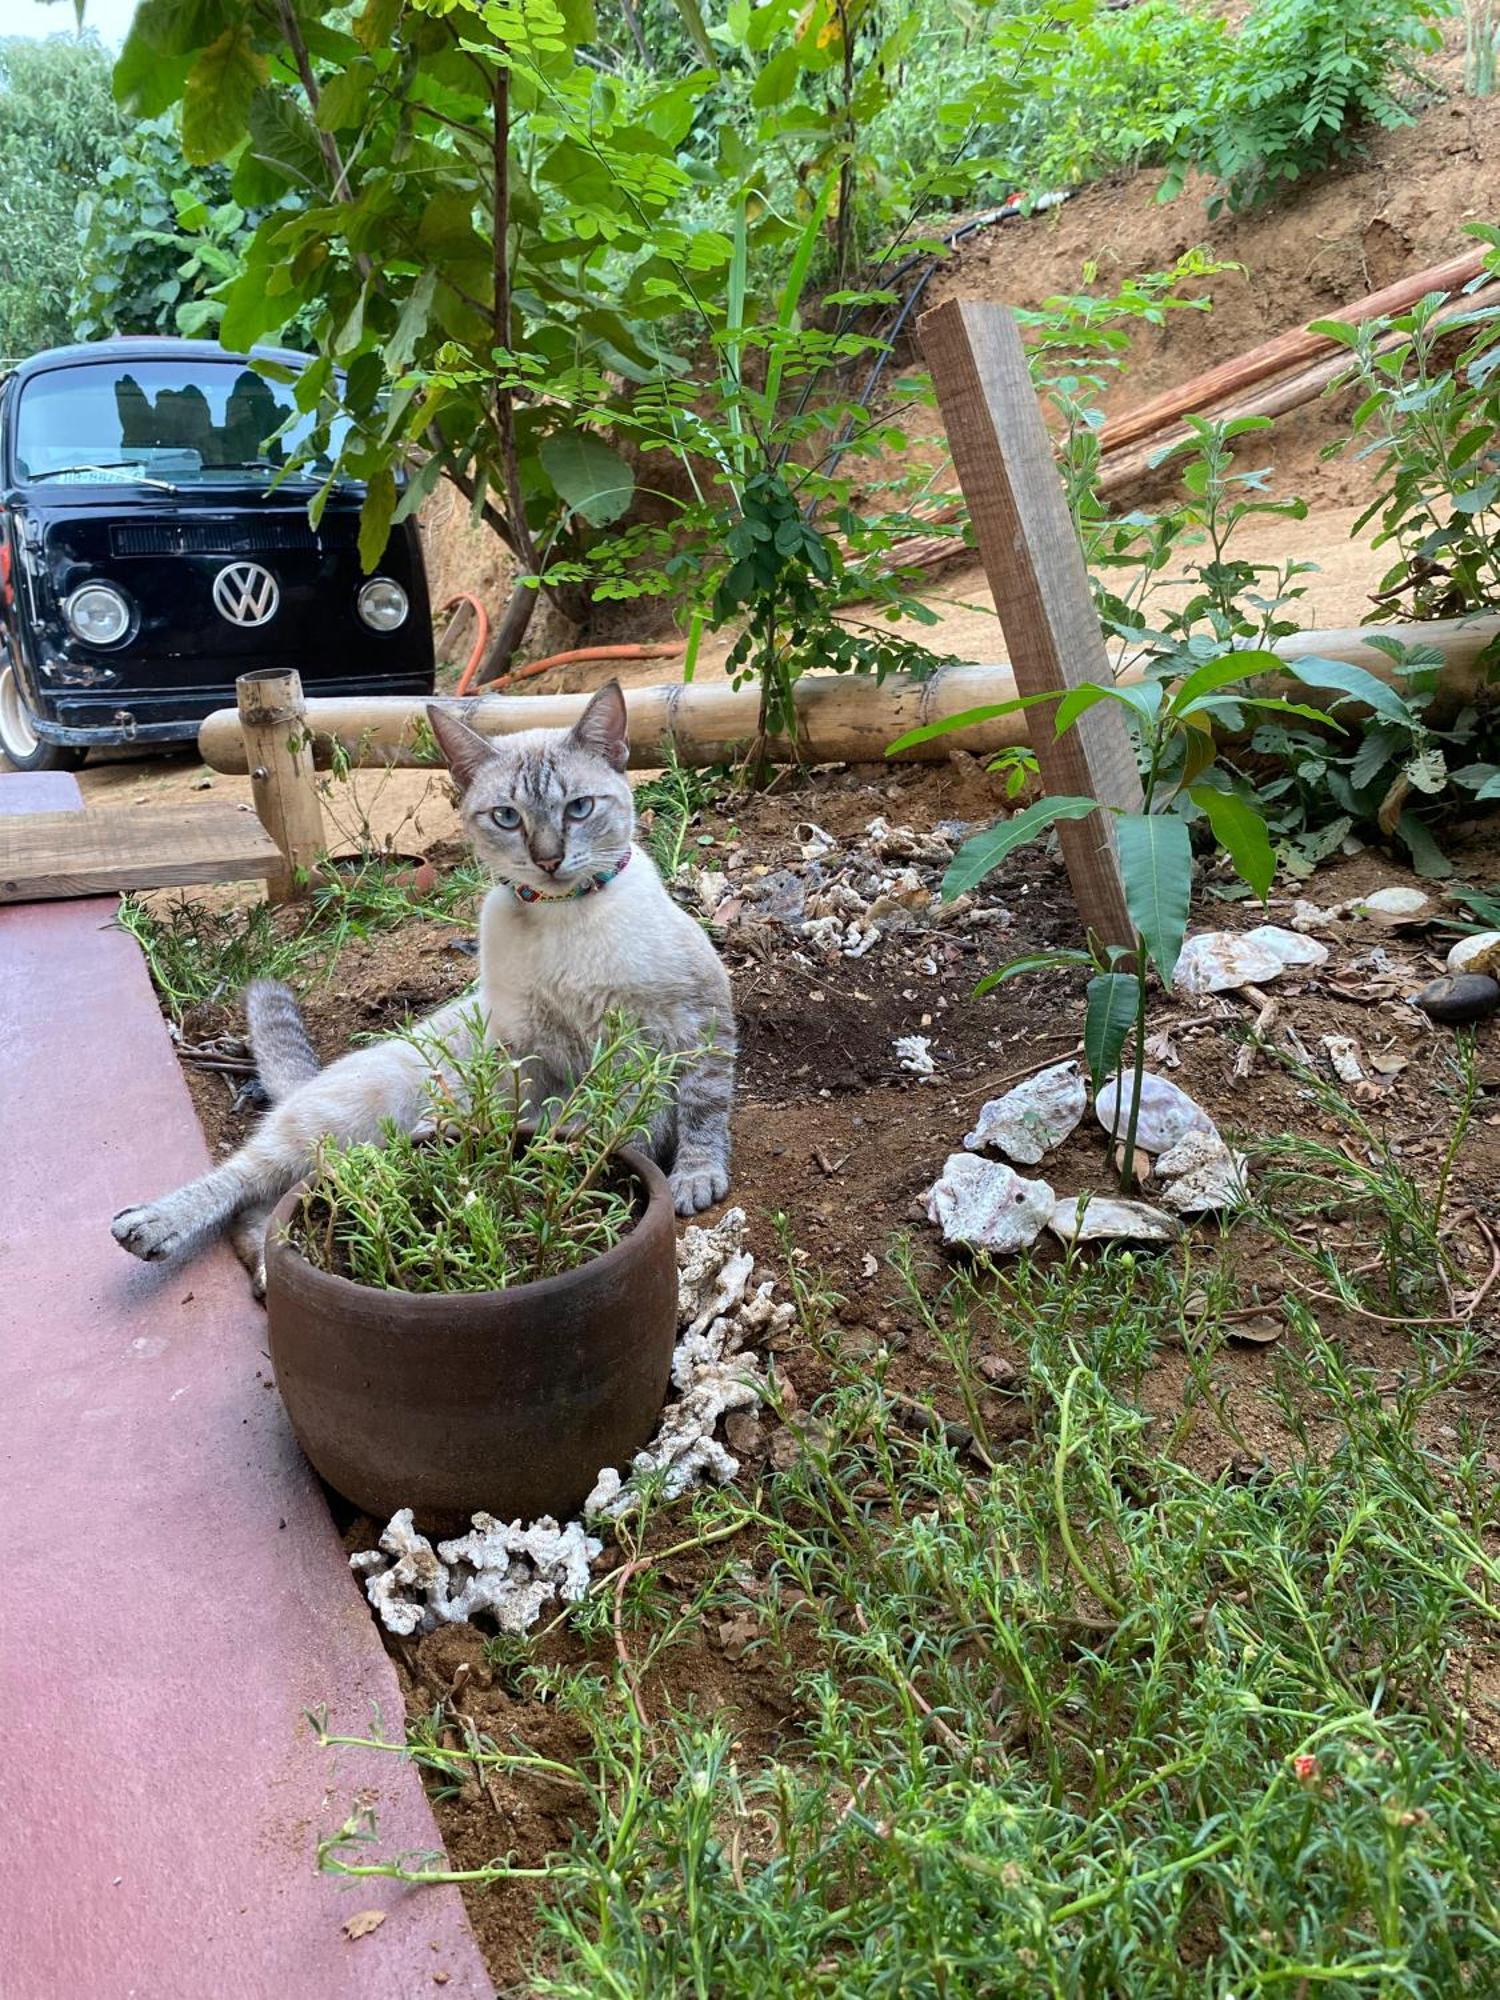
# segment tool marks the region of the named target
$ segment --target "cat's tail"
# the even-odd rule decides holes
[[[280,1101],[319,1072],[321,1064],[309,1041],[298,1004],[289,987],[279,982],[260,979],[249,984],[244,996],[250,1043],[262,1089],[273,1103]]]

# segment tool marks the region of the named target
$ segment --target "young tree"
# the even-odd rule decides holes
[[[71,338],[69,298],[78,264],[75,210],[116,150],[129,125],[110,93],[110,60],[96,37],[58,35],[42,40],[0,39],[0,357],[14,359]]]

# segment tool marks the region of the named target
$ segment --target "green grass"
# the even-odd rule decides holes
[[[140,943],[161,1001],[178,1021],[193,1007],[232,1000],[252,978],[276,978],[301,986],[330,977],[345,946],[415,919],[470,926],[487,883],[473,862],[448,870],[428,896],[416,896],[400,878],[405,865],[371,858],[318,884],[307,903],[277,911],[264,902],[219,911],[187,898],[163,908],[128,896],[122,899],[118,920]]]
[[[714,772],[684,767],[673,749],[667,767],[634,789],[636,811],[641,815],[645,842],[664,880],[671,883],[683,867],[693,826],[721,797],[724,787],[722,777]]]
[[[434,1061],[427,1131],[412,1133],[390,1126],[379,1144],[322,1142],[313,1175],[288,1228],[299,1249],[316,1266],[370,1287],[421,1294],[490,1291],[558,1275],[609,1251],[629,1231],[637,1212],[636,1191],[614,1162],[619,1148],[643,1139],[666,1101],[676,1059],[646,1045],[622,1019],[611,1023],[595,1048],[592,1063],[567,1096],[543,1106],[528,1137],[524,1065],[484,1039],[483,1015],[477,1007],[451,1044],[413,1036]]]
[[[538,1882],[543,1933],[530,1993],[584,1997],[959,1996],[1442,1996],[1500,1991],[1500,1777],[1468,1742],[1464,1648],[1497,1638],[1496,1497],[1480,1437],[1461,1433],[1445,1460],[1428,1443],[1475,1358],[1468,1327],[1410,1324],[1400,1366],[1364,1367],[1288,1294],[1286,1335],[1235,1391],[1228,1344],[1242,1300],[1224,1261],[1109,1256],[956,1275],[939,1290],[900,1244],[890,1260],[941,1360],[945,1406],[964,1407],[976,1441],[961,1449],[917,1425],[888,1385],[889,1355],[839,1360],[816,1287],[800,1274],[806,1335],[832,1369],[797,1464],[752,1496],[730,1489],[627,1533],[645,1565],[621,1586],[609,1576],[574,1616],[570,1666],[538,1640],[492,1646],[513,1687],[576,1715],[591,1748],[561,1768],[439,1712],[405,1746],[444,1785],[486,1768],[580,1787],[576,1838],[544,1867],[512,1869],[504,1856],[460,1879]],[[671,1701],[655,1670],[704,1621],[741,1613],[756,1620],[765,1669],[793,1690],[800,1719],[769,1762],[737,1746],[732,1719]],[[329,1869],[450,1880],[445,1864],[374,1860],[367,1820],[323,1844]],[[990,1435],[980,1358],[998,1349],[1018,1362],[1004,1435]],[[1406,1241],[1408,1192],[1371,1177],[1358,1197],[1398,1216],[1375,1240]],[[697,1589],[683,1587],[684,1545],[713,1564]],[[1350,1294],[1389,1299],[1394,1276],[1382,1266]],[[1164,1408],[1163,1349],[1187,1356]],[[674,1545],[670,1587],[652,1569],[666,1539]],[[1304,1193],[1328,1162],[1301,1160]],[[610,1627],[619,1586],[622,1655]]]

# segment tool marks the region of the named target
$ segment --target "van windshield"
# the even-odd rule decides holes
[[[241,362],[163,359],[88,363],[48,371],[28,381],[21,392],[16,429],[16,469],[20,480],[93,483],[100,480],[170,485],[243,484],[248,473],[268,480],[292,458],[314,430],[314,419],[296,411],[291,386],[271,383]],[[300,481],[325,478],[333,462],[325,450],[292,476]],[[336,420],[329,447],[336,452],[346,425]]]

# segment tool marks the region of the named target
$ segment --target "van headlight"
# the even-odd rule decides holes
[[[106,647],[117,643],[129,633],[132,618],[130,602],[122,592],[108,583],[92,582],[73,592],[62,605],[65,623],[76,638],[92,646]]]
[[[357,602],[360,618],[373,630],[387,632],[399,628],[408,616],[409,603],[405,590],[391,578],[375,577],[360,589]]]

